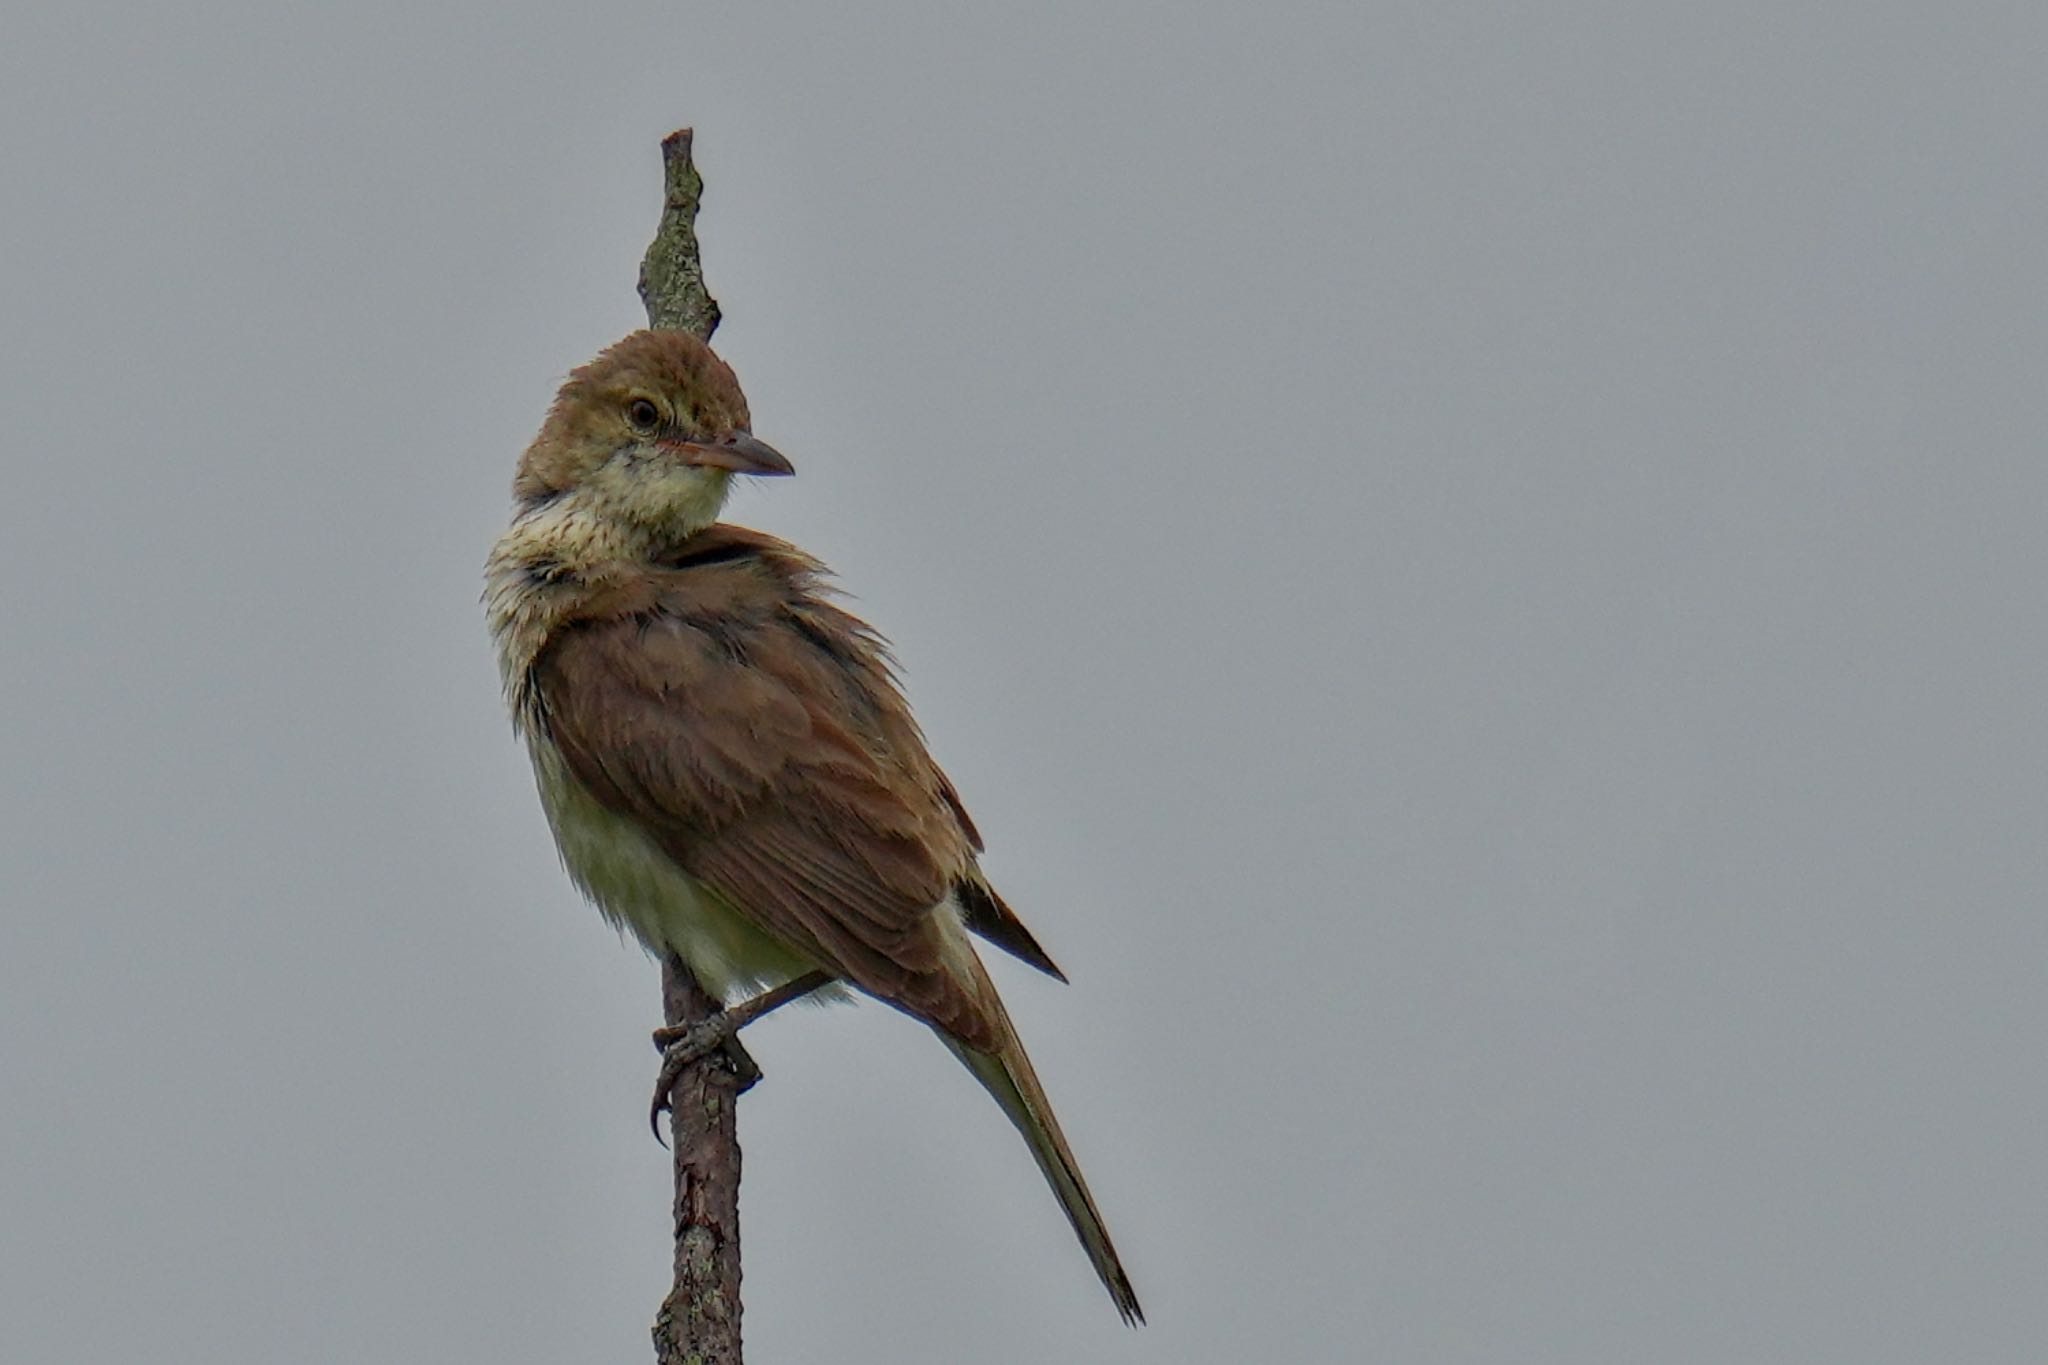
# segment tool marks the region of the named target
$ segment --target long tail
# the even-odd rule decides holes
[[[981,1001],[998,1019],[1003,1043],[998,1051],[982,1052],[942,1033],[938,1034],[996,1100],[1023,1137],[1126,1324],[1143,1324],[1144,1316],[1133,1287],[1120,1262],[1103,1219],[1007,1013],[985,973],[980,973]]]

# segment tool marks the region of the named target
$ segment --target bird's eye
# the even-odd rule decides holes
[[[630,402],[625,410],[629,422],[636,430],[644,433],[653,431],[659,425],[660,415],[659,408],[650,400],[642,398]]]

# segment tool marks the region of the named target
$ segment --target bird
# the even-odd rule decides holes
[[[525,742],[546,816],[567,874],[606,917],[658,955],[674,953],[735,1018],[756,1001],[823,982],[882,1001],[928,1025],[993,1097],[1023,1138],[1124,1321],[1139,1325],[1144,1314],[1092,1194],[973,939],[977,936],[1063,982],[1065,976],[981,871],[982,839],[953,784],[930,757],[883,637],[837,603],[825,566],[783,539],[718,520],[734,476],[789,476],[792,463],[757,436],[735,373],[705,342],[684,331],[640,330],[569,373],[516,469],[513,519],[488,556],[484,601],[515,731]]]

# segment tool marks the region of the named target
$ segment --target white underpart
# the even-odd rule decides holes
[[[813,970],[817,964],[759,928],[671,860],[636,822],[602,807],[572,775],[552,743],[540,736],[528,737],[540,795],[566,871],[612,924],[630,932],[654,953],[673,952],[683,959],[706,990],[730,1003]]]

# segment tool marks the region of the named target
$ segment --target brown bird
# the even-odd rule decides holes
[[[1135,1324],[1143,1314],[1084,1178],[968,931],[1064,981],[1064,976],[979,870],[981,840],[954,787],[929,756],[878,634],[831,601],[821,564],[773,536],[716,522],[733,474],[790,475],[790,462],[751,434],[748,407],[733,373],[705,344],[684,333],[638,331],[570,375],[517,469],[514,519],[489,558],[486,601],[514,724],[528,744],[542,800],[567,871],[604,914],[657,953],[673,952],[740,1017],[744,998],[822,973],[928,1023],[995,1098],[1023,1136],[1122,1316]]]

